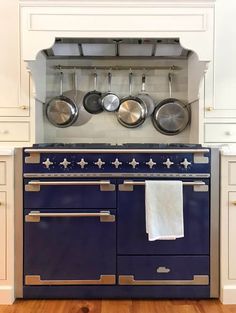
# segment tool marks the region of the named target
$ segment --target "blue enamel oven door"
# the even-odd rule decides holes
[[[25,220],[24,227],[24,285],[110,285],[115,284],[116,266],[116,235],[115,210],[109,209],[104,210],[90,209],[59,209],[61,210],[50,209],[38,210],[26,209],[24,216]]]
[[[148,236],[146,232],[145,217],[145,185],[143,180],[134,180],[130,179],[127,184],[124,180],[119,180],[118,205],[118,213],[119,217],[117,226],[118,240],[118,255],[196,255],[209,254],[210,209],[209,204],[209,179],[182,179],[184,185],[183,186],[184,216],[184,237],[173,240],[166,240],[148,241]]]

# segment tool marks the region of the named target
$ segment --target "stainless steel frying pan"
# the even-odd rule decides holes
[[[63,72],[61,72],[60,75],[60,95],[51,99],[46,105],[46,116],[49,122],[55,126],[58,127],[63,128],[71,126],[77,119],[79,114],[78,108],[74,101],[63,94]]]
[[[111,91],[111,83],[112,75],[110,71],[108,74],[108,92],[103,95],[101,99],[101,103],[104,110],[110,112],[114,112],[118,109],[120,104],[120,100],[118,96],[112,92]]]
[[[134,128],[139,126],[144,123],[145,120],[147,115],[147,107],[143,100],[136,96],[132,96],[132,73],[129,73],[129,96],[124,98],[121,100],[117,115],[117,120],[118,118],[119,123],[126,127],[130,128]]]
[[[160,102],[156,107],[153,113],[152,121],[155,128],[160,132],[166,135],[174,135],[178,134],[184,130],[190,122],[190,105],[172,97],[172,77],[171,73],[168,74],[169,88],[169,93],[170,97]]]

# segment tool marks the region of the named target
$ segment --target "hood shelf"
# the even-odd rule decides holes
[[[131,38],[127,39],[86,39],[64,38],[57,38],[54,45],[49,49],[43,51],[49,59],[59,59],[65,58],[69,59],[98,58],[106,58],[110,59],[119,58],[130,58],[130,57],[140,59],[144,58],[157,59],[186,59],[188,56],[190,51],[182,48],[178,39],[135,39]]]

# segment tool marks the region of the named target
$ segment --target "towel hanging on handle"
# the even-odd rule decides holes
[[[149,180],[145,182],[145,199],[146,221],[146,232],[147,232],[149,241],[160,240],[173,240],[184,237],[183,205],[183,186],[182,181],[153,181]]]

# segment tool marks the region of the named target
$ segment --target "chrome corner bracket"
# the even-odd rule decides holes
[[[204,152],[195,152],[193,158],[195,164],[208,164],[209,162],[209,157],[205,157],[204,154]]]
[[[28,164],[39,164],[40,162],[40,153],[38,152],[30,152],[30,155],[25,157],[25,163]]]

